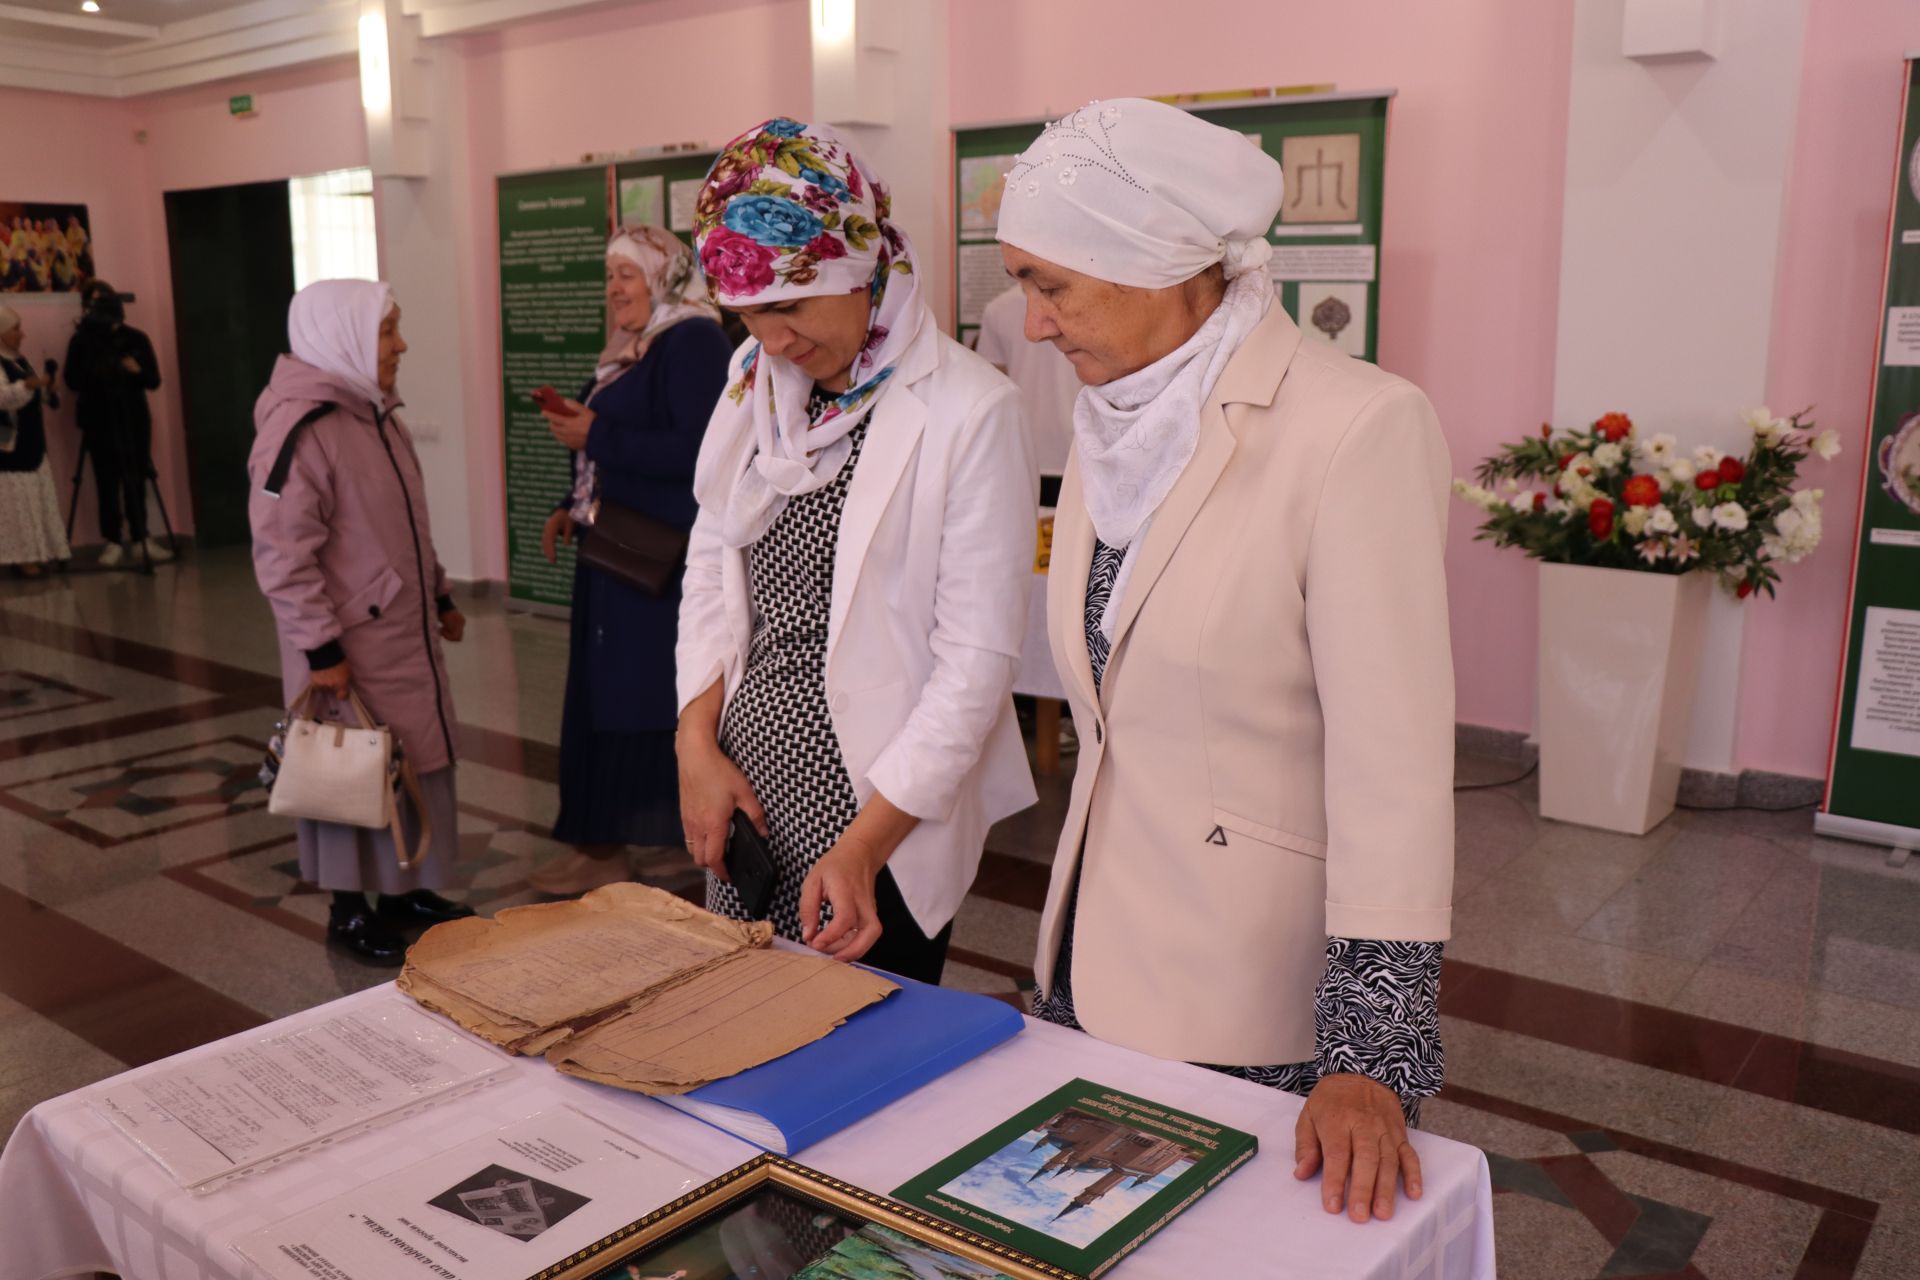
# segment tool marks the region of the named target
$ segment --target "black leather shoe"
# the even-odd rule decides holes
[[[334,913],[328,928],[328,941],[372,964],[383,966],[399,966],[405,959],[406,941],[383,923],[371,908],[363,908],[349,913]]]
[[[474,908],[468,905],[451,901],[431,891],[422,889],[399,895],[380,895],[379,912],[382,918],[392,924],[404,926],[427,926],[471,917],[476,914]]]

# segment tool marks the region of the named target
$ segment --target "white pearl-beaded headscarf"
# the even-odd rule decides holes
[[[1143,288],[1170,288],[1223,261],[1228,279],[1265,265],[1271,252],[1265,237],[1281,208],[1284,185],[1281,165],[1240,133],[1204,121],[1184,110],[1151,100],[1129,98],[1094,102],[1050,125],[1009,171],[999,217],[998,239],[1045,260],[1106,281]]]

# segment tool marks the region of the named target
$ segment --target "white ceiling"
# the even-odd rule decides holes
[[[82,14],[79,0],[7,0],[11,5],[57,14],[66,14],[158,26],[240,7],[252,0],[98,0],[102,12],[97,15]]]
[[[357,53],[360,0],[99,0],[103,11],[95,16],[79,11],[80,0],[0,0],[0,85],[114,97],[130,97]],[[398,0],[400,10],[418,37],[428,40],[494,28],[611,0]]]

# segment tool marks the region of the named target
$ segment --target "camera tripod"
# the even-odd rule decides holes
[[[157,482],[157,472],[149,456],[142,463],[146,485],[141,494],[142,500],[149,491],[159,512],[166,535],[167,544],[177,557],[181,550],[162,494]],[[66,525],[67,538],[70,548],[83,488],[84,473],[92,450],[90,443],[83,438],[76,463]],[[138,544],[138,568],[143,574],[152,575],[154,564],[145,539],[139,539]],[[131,523],[132,512],[127,512],[124,517]]]

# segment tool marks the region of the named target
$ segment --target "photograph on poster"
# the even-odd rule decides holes
[[[660,174],[621,179],[618,185],[620,221],[625,224],[665,225],[665,180]]]
[[[520,1240],[532,1240],[590,1202],[589,1198],[495,1163],[482,1169],[428,1202],[431,1206]]]
[[[76,291],[96,274],[89,218],[86,205],[0,201],[0,293],[52,293]]]
[[[704,177],[673,181],[669,186],[668,228],[676,232],[691,233],[695,226],[696,207],[701,189],[704,185]]]
[[[1365,358],[1368,323],[1368,285],[1356,282],[1303,282],[1298,286],[1297,321],[1305,332],[1324,339],[1349,355]]]
[[[1920,517],[1920,411],[1907,416],[1890,436],[1883,439],[1876,459],[1885,491],[1909,511]]]
[[[1349,223],[1359,217],[1359,181],[1362,143],[1358,133],[1342,134],[1289,136],[1282,139],[1282,162],[1286,192],[1281,211],[1281,223]]]

